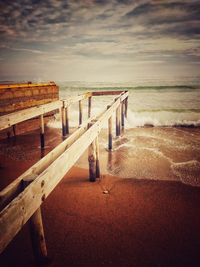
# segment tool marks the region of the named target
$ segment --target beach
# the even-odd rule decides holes
[[[81,0],[43,0],[1,1],[0,37],[0,267],[35,267],[39,266],[60,267],[200,267],[200,46],[200,1],[196,0]]]
[[[189,162],[198,161],[198,154],[199,128],[172,128],[146,127],[125,130],[124,134],[119,138],[114,140],[114,148],[110,154],[106,148],[107,141],[105,129],[100,135],[100,155],[101,177],[94,183],[89,182],[88,173],[87,152],[80,158],[75,167],[72,168],[42,205],[43,220],[48,252],[50,259],[50,266],[198,266],[200,262],[198,254],[200,236],[199,231],[200,220],[199,213],[200,189],[197,184],[198,166]],[[1,141],[0,147],[1,169],[0,168],[1,190],[38,160],[41,156],[39,144],[39,131],[33,131],[6,141]],[[35,266],[27,223],[6,249],[0,257],[1,266]],[[46,143],[45,154],[62,141],[60,129],[46,128]],[[130,144],[133,140],[136,146],[131,148],[133,155],[130,154]],[[173,162],[179,167],[177,172],[173,171]],[[188,177],[194,182],[188,184]],[[185,174],[187,178],[186,182],[182,178]],[[158,141],[161,134],[163,142]],[[161,152],[155,155],[155,151]],[[179,150],[176,148],[179,143]],[[183,162],[187,163],[186,167]]]

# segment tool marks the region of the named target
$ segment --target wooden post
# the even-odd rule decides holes
[[[62,133],[63,137],[66,137],[66,110],[64,106],[62,109]]]
[[[79,127],[82,123],[82,102],[83,101],[79,100]]]
[[[98,135],[95,140],[96,150],[96,178],[100,178],[100,171],[99,156],[99,144]]]
[[[88,99],[88,118],[92,117],[91,116],[91,102],[92,98],[91,95]]]
[[[37,263],[39,263],[39,264],[48,262],[49,259],[47,257],[47,251],[44,233],[44,231],[42,219],[41,208],[39,207],[31,217],[29,220],[30,233],[31,237],[33,252]],[[35,178],[35,176],[34,176],[27,178],[23,179],[23,188],[25,189]]]
[[[15,124],[12,126],[13,130],[13,134],[15,138],[16,136],[16,126]]]
[[[69,134],[69,121],[68,112],[68,108],[67,106],[65,110],[66,122],[66,134]]]
[[[119,128],[121,128],[120,125],[121,127],[120,122],[120,106],[118,106],[118,108],[116,110],[116,136],[120,136],[121,129]]]
[[[41,121],[41,128],[40,137],[41,149],[44,149],[45,144],[44,133],[44,119],[43,115],[44,114],[40,115]]]
[[[127,119],[127,115],[128,105],[128,96],[125,100],[125,116]]]
[[[125,116],[124,111],[124,101],[122,101],[121,106],[121,124],[123,130],[124,128],[124,114]]]
[[[111,150],[112,150],[112,114],[111,116],[108,120],[108,149]],[[111,106],[107,106],[107,109],[111,108],[109,107]]]
[[[96,145],[95,140],[89,145],[88,150],[88,154],[89,170],[89,178],[90,182],[95,182],[96,180]],[[88,128],[91,127],[92,123],[88,124]]]

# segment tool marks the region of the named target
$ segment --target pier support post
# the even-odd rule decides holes
[[[121,106],[121,122],[122,130],[124,130],[124,124],[125,126],[124,120],[125,122],[124,117],[125,117],[124,108],[124,101],[122,101]]]
[[[62,109],[62,133],[63,137],[66,137],[67,132],[66,131],[66,110],[64,106]]]
[[[125,100],[125,117],[127,118],[128,104],[128,96]]]
[[[112,133],[112,118],[113,120],[112,116],[111,114],[111,116],[108,120],[108,149],[111,150],[112,150],[112,138],[113,140]],[[107,109],[111,108],[109,107],[111,106],[107,106]]]
[[[120,136],[121,130],[120,115],[120,104],[116,110],[116,136]]]
[[[99,156],[99,144],[98,135],[95,140],[96,152],[96,178],[100,178],[100,171]]]
[[[79,127],[82,123],[82,102],[83,101],[79,100]]]
[[[12,126],[13,132],[14,137],[16,137],[16,125],[15,124]]]
[[[44,149],[45,144],[44,133],[44,118],[43,113],[40,117],[41,123],[41,128],[40,137],[41,149]]]
[[[91,116],[91,104],[92,98],[91,95],[88,99],[88,118],[92,117]]]
[[[68,107],[66,107],[65,110],[66,124],[66,134],[69,134],[69,118],[68,111]]]
[[[41,208],[39,207],[31,217],[29,220],[30,233],[31,237],[33,252],[36,260],[38,264],[40,264],[47,263],[49,260],[47,256],[47,251],[44,233],[44,231],[42,219]],[[31,177],[23,179],[23,188],[25,189],[35,178],[35,176],[34,176],[32,177]]]
[[[89,145],[88,150],[88,154],[89,170],[89,178],[90,182],[95,182],[96,180],[96,171],[97,173],[96,166],[96,144],[95,140]],[[88,123],[88,128],[92,126],[91,122],[89,125]]]

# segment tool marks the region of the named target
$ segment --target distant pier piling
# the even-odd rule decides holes
[[[96,180],[97,169],[96,168],[96,154],[97,156],[96,149],[96,144],[95,140],[89,145],[88,150],[88,155],[89,171],[89,178],[90,182],[95,182]]]
[[[64,106],[61,110],[62,118],[62,133],[63,137],[66,137],[67,133],[66,117],[66,109]]]
[[[124,130],[125,122],[125,114],[124,105],[124,101],[122,101],[121,106],[121,122],[122,130]]]
[[[70,134],[69,133],[69,118],[68,111],[68,107],[66,107],[65,110],[66,124],[66,135]]]
[[[112,114],[111,116],[108,120],[108,149],[111,150],[112,150],[112,138],[113,140],[112,133]],[[108,105],[107,108],[108,109],[112,106]]]
[[[91,116],[91,109],[92,105],[91,107],[92,102],[92,98],[91,95],[88,99],[88,118],[92,117]]]
[[[116,136],[120,136],[121,132],[121,128],[120,115],[120,106],[118,106],[118,108],[116,110]]]
[[[99,153],[100,155],[99,150],[99,142],[98,135],[95,140],[95,144],[96,154],[96,178],[100,178],[100,168]]]
[[[83,101],[79,100],[79,127],[82,123],[83,111],[82,106],[82,102]]]
[[[124,100],[125,104],[125,116],[127,119],[128,107],[128,97]]]
[[[44,118],[43,113],[40,117],[40,124],[41,122],[40,131],[40,139],[41,149],[44,149],[45,145],[44,129]]]

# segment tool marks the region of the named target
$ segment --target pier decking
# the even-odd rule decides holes
[[[121,135],[121,128],[124,127],[124,116],[127,116],[128,91],[103,91],[99,92],[88,92],[79,96],[57,101],[47,104],[42,105],[19,111],[6,115],[0,117],[0,131],[23,121],[36,117],[40,117],[41,121],[41,149],[44,149],[45,140],[44,131],[44,122],[43,117],[46,113],[57,110],[61,113],[62,123],[62,133],[64,140],[48,154],[35,164],[29,169],[4,189],[0,193],[0,254],[20,230],[27,221],[30,220],[31,226],[31,232],[35,257],[39,261],[43,260],[47,256],[47,252],[43,230],[41,211],[41,205],[83,153],[88,148],[89,178],[91,182],[96,180],[96,178],[100,177],[99,158],[98,136],[104,124],[108,122],[108,149],[112,150],[112,119],[115,113],[116,119],[116,136]],[[114,99],[105,109],[103,112],[95,117],[91,117],[92,98],[102,95],[113,95]],[[79,102],[79,128],[69,136],[69,126],[68,107],[76,102]],[[82,100],[88,100],[88,119],[83,121]]]

